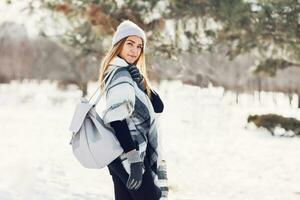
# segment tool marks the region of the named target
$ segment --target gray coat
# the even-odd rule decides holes
[[[146,154],[146,149],[147,149],[151,167],[153,169],[152,174],[155,179],[158,171],[151,166],[157,166],[158,156],[158,146],[157,129],[154,109],[149,98],[144,91],[140,90],[136,83],[132,79],[129,72],[125,68],[119,69],[115,74],[110,83],[108,83],[105,93],[106,101],[106,107],[103,113],[103,120],[106,125],[113,121],[126,119],[133,140],[139,144],[139,152],[142,159],[144,159]],[[109,72],[116,67],[124,67],[129,66],[127,62],[119,57],[115,57],[110,64],[107,72]],[[126,159],[122,163],[127,172],[129,172],[129,164]]]

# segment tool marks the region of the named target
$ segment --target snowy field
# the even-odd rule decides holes
[[[168,164],[168,172],[170,189],[169,200],[300,200],[300,138],[271,137],[267,131],[250,126],[246,127],[247,115],[257,113],[261,114],[271,112],[300,119],[300,110],[295,108],[296,97],[291,107],[288,102],[288,98],[279,93],[262,93],[262,103],[259,102],[257,96],[241,95],[239,104],[235,104],[235,95],[227,92],[223,97],[223,90],[219,88],[202,89],[184,85],[179,82],[163,82],[156,87],[165,103],[165,112],[159,116],[160,124],[160,131],[163,135],[163,143]],[[25,82],[21,84],[14,82],[9,85],[0,85],[0,123],[1,127],[0,152],[0,200],[113,200],[113,185],[107,169],[99,170],[84,169],[74,158],[69,143],[71,134],[68,129],[75,106],[80,96],[80,92],[75,87],[71,87],[66,91],[57,90],[55,85],[48,82],[43,82],[39,85],[34,82]],[[88,88],[90,93],[96,89],[95,83]]]

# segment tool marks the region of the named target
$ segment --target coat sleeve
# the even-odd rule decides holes
[[[129,73],[126,69],[122,69],[124,70],[118,70],[115,74],[110,83],[107,83],[108,85],[105,91],[106,101],[106,108],[103,113],[103,120],[105,124],[107,124],[113,121],[122,120],[129,117],[132,113],[134,109],[135,101],[135,92],[133,84],[133,81]]]
[[[126,120],[118,121],[120,120],[116,121],[110,122],[111,128],[112,126],[115,131],[115,134],[117,138],[120,143],[120,144],[124,151],[124,153],[126,153],[134,149],[137,149],[135,144],[131,136],[130,131],[127,124]]]

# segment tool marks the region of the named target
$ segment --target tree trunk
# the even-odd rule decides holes
[[[277,95],[273,90],[272,98],[275,105],[279,105],[277,103]]]
[[[87,95],[87,91],[88,83],[86,82],[80,82],[78,85],[80,89],[82,92],[82,97],[85,97]]]
[[[289,90],[288,88],[288,93],[289,105],[292,106],[293,93],[290,88]]]
[[[298,103],[297,108],[300,108],[300,93],[299,91],[297,95],[298,97]]]
[[[259,77],[257,78],[258,90],[258,99],[260,103],[261,101],[261,93],[262,87],[261,78]]]
[[[239,102],[239,93],[240,92],[236,91],[236,97],[235,101],[236,99],[236,104],[240,103]]]
[[[289,105],[292,106],[293,93],[288,93]]]

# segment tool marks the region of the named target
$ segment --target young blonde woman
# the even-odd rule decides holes
[[[105,92],[106,100],[106,108],[103,113],[103,119],[104,123],[111,127],[124,150],[123,154],[108,165],[108,168],[113,180],[115,197],[116,200],[157,200],[167,195],[167,187],[159,187],[157,183],[158,177],[165,178],[166,174],[161,171],[160,165],[161,161],[159,155],[157,125],[155,118],[155,113],[161,113],[165,107],[158,94],[150,87],[146,69],[145,58],[146,37],[144,31],[133,22],[126,20],[118,26],[112,40],[112,46],[102,61],[99,78],[100,82],[115,68],[118,68],[112,79],[108,84]]]

